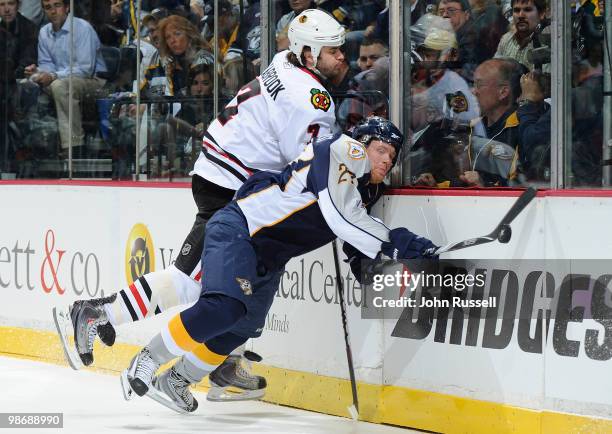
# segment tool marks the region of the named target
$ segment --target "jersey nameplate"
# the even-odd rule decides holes
[[[270,65],[261,75],[262,83],[268,93],[269,93],[273,100],[275,100],[280,92],[286,88],[283,86],[273,65]]]

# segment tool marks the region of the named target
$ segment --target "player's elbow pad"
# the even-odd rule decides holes
[[[435,249],[437,246],[428,239],[417,235],[405,228],[397,228],[389,231],[389,237],[390,241],[382,243],[381,250],[383,254],[395,260],[402,259],[415,259],[422,258],[427,256],[425,251],[429,249]]]

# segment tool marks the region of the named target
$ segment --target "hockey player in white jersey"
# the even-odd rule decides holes
[[[231,335],[241,335],[255,328],[262,328],[279,284],[274,277],[290,259],[321,247],[338,237],[371,259],[381,253],[395,259],[424,258],[437,248],[432,242],[416,235],[405,228],[388,229],[380,220],[370,217],[363,201],[363,188],[381,183],[398,158],[404,137],[390,121],[380,118],[371,118],[355,129],[355,139],[339,134],[327,137],[310,146],[281,173],[261,172],[250,178],[238,191],[235,199],[212,218],[208,224],[202,258],[202,270],[215,269],[215,273],[202,280],[201,295],[195,304],[174,317],[133,360],[121,378],[126,397],[145,394],[178,411],[191,412],[198,407],[185,382],[177,386],[176,377],[195,384],[223,361],[236,343]],[[154,376],[160,365],[176,357],[182,357],[173,367],[158,376]]]
[[[200,261],[206,224],[213,214],[227,204],[246,179],[262,170],[277,172],[302,152],[308,144],[320,134],[328,134],[337,131],[332,98],[323,84],[340,71],[344,57],[339,48],[344,42],[344,30],[332,16],[320,10],[306,10],[292,21],[289,28],[290,49],[277,54],[268,68],[258,77],[244,86],[211,124],[204,136],[202,150],[192,172],[192,192],[198,211],[193,227],[184,242],[174,265],[164,270],[153,272],[140,277],[131,285],[105,298],[78,301],[64,309],[54,308],[54,318],[69,362],[74,369],[93,363],[93,343],[97,334],[106,345],[113,345],[115,338],[115,326],[140,320],[157,314],[173,306],[195,302],[200,294],[200,280],[208,278],[200,274]],[[237,376],[245,371],[239,369],[238,358],[230,358],[227,363],[233,364]],[[261,378],[245,378],[246,383],[262,385]],[[75,346],[69,342],[68,335],[74,333]]]

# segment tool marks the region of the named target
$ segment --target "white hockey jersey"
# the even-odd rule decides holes
[[[223,187],[237,190],[248,177],[260,170],[279,172],[290,162],[301,154],[314,137],[339,131],[335,118],[335,108],[331,96],[317,77],[305,68],[294,66],[287,61],[288,50],[275,55],[271,64],[255,79],[243,87],[211,124],[204,136],[202,150],[191,174],[195,174]]]
[[[236,200],[231,206],[238,207],[246,220],[252,241],[263,264],[269,269],[282,268],[290,259],[325,245],[337,237],[349,243],[371,259],[381,250],[381,243],[388,240],[389,229],[380,221],[370,216],[364,204],[360,187],[369,181],[370,166],[365,147],[346,135],[336,135],[330,138],[324,138],[308,148],[282,172],[277,174],[262,172],[250,178],[237,193]]]

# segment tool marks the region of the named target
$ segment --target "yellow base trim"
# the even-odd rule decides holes
[[[266,377],[268,385],[265,397],[266,401],[344,417],[350,417],[346,407],[352,405],[352,395],[350,381],[309,373],[262,365],[253,365],[253,372]],[[358,383],[358,394],[360,409],[360,420],[364,420],[377,423],[384,423],[381,418],[382,412],[380,406],[383,386],[365,383]]]
[[[387,423],[399,425],[403,425],[410,420],[412,427],[437,432],[445,432],[477,434],[482,433],[540,433],[540,411],[533,410],[496,403],[419,390],[414,390],[393,386],[386,386],[384,394],[384,404],[385,414],[383,418]]]
[[[534,410],[496,403],[401,387],[359,383],[360,420],[378,423],[384,423],[444,433],[539,433],[548,434],[599,433],[612,432],[612,420],[564,413]],[[352,404],[350,381],[258,364],[254,366],[254,371],[268,379],[265,401],[349,418],[347,407]],[[0,354],[66,365],[59,339],[55,333],[15,327],[0,327]],[[117,342],[111,349],[95,342],[95,370],[118,373],[127,366],[140,347]],[[209,389],[206,380],[195,388],[202,391]]]

